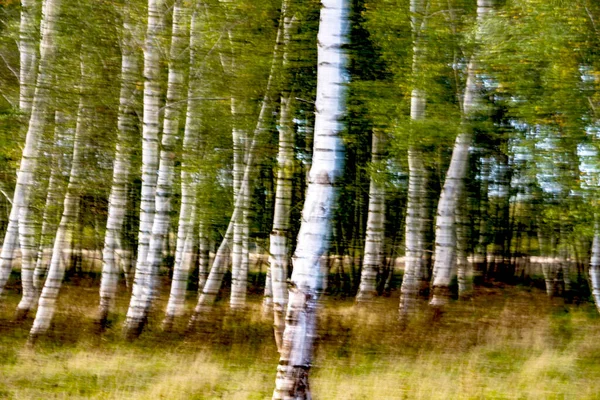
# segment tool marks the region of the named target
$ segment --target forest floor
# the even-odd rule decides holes
[[[324,298],[319,323],[319,335],[311,378],[314,399],[600,399],[600,317],[591,303],[565,305],[561,299],[548,299],[543,291],[534,287],[498,285],[479,289],[472,300],[452,302],[438,319],[423,302],[417,317],[403,326],[397,320],[398,292],[364,307],[356,307],[351,300]],[[122,337],[122,324],[127,305],[126,295],[119,300],[117,319],[105,332],[99,333],[94,321],[98,299],[98,279],[85,278],[68,281],[63,288],[52,330],[32,347],[26,344],[32,318],[17,322],[13,318],[18,299],[17,285],[12,285],[0,304],[0,398],[15,399],[269,399],[272,392],[278,358],[269,320],[261,315],[259,295],[251,295],[249,310],[242,315],[229,315],[226,302],[219,303],[215,313],[193,333],[186,332],[184,321],[168,334],[160,331],[161,314],[153,316],[147,329],[137,341],[127,342]],[[160,299],[157,309],[164,309],[164,299]],[[190,292],[190,310],[195,296]]]

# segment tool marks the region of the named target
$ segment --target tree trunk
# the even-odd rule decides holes
[[[477,108],[479,101],[479,90],[476,73],[478,68],[477,61],[477,51],[476,49],[467,67],[467,79],[463,102],[463,115],[462,132],[457,136],[448,170],[438,205],[436,228],[436,239],[433,286],[433,295],[430,305],[437,307],[442,307],[447,303],[450,296],[449,287],[452,279],[456,272],[456,226],[455,211],[462,194],[464,181],[468,167],[469,151],[472,141],[472,133],[468,125],[470,117]],[[492,0],[477,0],[477,38],[480,38],[484,18],[492,9]]]
[[[181,100],[184,89],[184,69],[182,63],[182,55],[188,43],[187,34],[187,19],[189,12],[185,0],[177,0],[174,6],[173,15],[167,95],[167,99],[165,107],[163,132],[162,136],[159,166],[155,197],[155,215],[153,221],[150,240],[145,267],[145,278],[141,293],[138,297],[137,312],[128,315],[127,328],[129,337],[141,332],[147,319],[153,302],[157,295],[158,279],[159,270],[163,260],[164,243],[168,238],[170,223],[171,200],[173,187],[175,164],[175,150],[178,140],[179,122],[181,115]]]
[[[147,287],[150,283],[147,259],[155,212],[156,208],[155,201],[157,181],[157,173],[159,166],[159,119],[161,93],[160,86],[160,51],[158,44],[161,31],[161,17],[165,0],[148,0],[148,23],[144,51],[144,70],[142,147],[142,182],[137,260],[132,294],[126,321],[126,336],[138,336],[144,323],[145,310],[144,293],[148,291]]]
[[[291,82],[284,81],[281,86],[280,115],[278,127],[279,138],[278,147],[278,165],[273,223],[273,228],[270,234],[269,261],[263,306],[265,313],[272,305],[274,320],[274,333],[278,350],[281,350],[283,333],[285,326],[285,312],[288,298],[287,283],[289,260],[291,253],[289,236],[290,232],[290,217],[293,191],[294,155],[295,132],[293,126]],[[282,73],[286,75],[288,66],[288,49],[294,18],[289,15],[289,0],[284,0],[282,4],[282,20],[278,32],[278,44],[283,38],[283,56]],[[268,289],[272,296],[268,297]],[[272,304],[268,303],[272,300]]]
[[[199,290],[200,294],[205,284],[208,266],[208,256],[205,224],[203,210],[198,210],[197,199],[199,182],[202,178],[195,177],[191,169],[194,162],[198,155],[197,149],[201,125],[201,114],[199,98],[203,95],[201,68],[197,67],[197,52],[201,43],[200,30],[200,10],[196,7],[192,16],[190,30],[190,81],[188,87],[187,109],[183,142],[183,149],[181,175],[181,204],[177,239],[175,264],[171,289],[165,317],[162,327],[169,329],[177,317],[181,316],[184,312],[185,298],[189,275],[192,265],[193,257],[191,253],[195,248],[196,240],[194,227],[196,218],[200,217],[199,231],[200,253]]]
[[[226,266],[225,261],[229,260],[226,253],[230,247],[230,243],[233,232],[235,221],[243,215],[244,203],[246,196],[238,196],[235,199],[234,209],[224,239],[221,243],[215,255],[212,266],[205,285],[199,298],[193,314],[190,320],[190,326],[194,325],[202,313],[209,311],[212,307],[220,289]],[[276,41],[268,80],[257,123],[247,149],[244,172],[241,182],[240,193],[246,191],[245,186],[249,185],[249,179],[254,157],[254,151],[260,134],[267,130],[267,119],[271,112],[272,104],[272,94],[274,83],[275,75],[281,59],[280,43]]]
[[[113,309],[116,296],[120,269],[117,263],[117,256],[124,257],[121,241],[122,233],[128,201],[128,184],[131,172],[131,152],[133,143],[137,130],[137,118],[136,114],[138,90],[136,86],[141,78],[139,66],[139,59],[136,49],[135,33],[137,28],[131,21],[129,8],[125,7],[125,18],[123,26],[121,77],[121,85],[119,101],[118,132],[113,171],[112,185],[109,200],[107,223],[102,256],[102,276],[100,290],[99,321],[101,325],[104,325]]]
[[[596,217],[596,221],[594,227],[594,233],[592,246],[590,266],[589,270],[591,285],[592,293],[594,301],[599,312],[600,312],[600,223]]]
[[[316,116],[313,161],[302,217],[302,221],[293,262],[294,269],[291,279],[286,322],[273,399],[311,399],[308,377],[312,356],[312,349],[316,334],[316,318],[318,294],[322,285],[321,258],[327,255],[331,233],[331,222],[337,190],[335,186],[341,173],[344,156],[340,134],[343,128],[342,122],[345,111],[345,97],[347,82],[346,63],[347,59],[344,47],[348,40],[350,4],[343,0],[323,0],[318,37],[318,58]]]
[[[84,132],[91,119],[89,115],[90,111],[88,94],[81,93],[79,106],[77,114],[77,126],[75,132],[73,148],[73,156],[69,180],[66,192],[61,220],[55,237],[52,256],[46,280],[40,296],[38,310],[30,334],[30,340],[34,340],[48,330],[55,311],[56,303],[65,273],[66,266],[63,251],[68,247],[69,233],[73,233],[73,226],[76,222],[79,209],[83,155],[83,144]],[[83,82],[87,81],[86,77],[85,66],[82,61],[81,65],[82,75],[82,91],[83,89]]]
[[[60,10],[60,0],[46,0],[43,7],[43,18],[41,24],[40,59],[30,118],[22,157],[13,198],[8,227],[5,234],[0,259],[0,294],[1,294],[11,273],[15,247],[17,243],[21,209],[30,207],[31,188],[35,185],[35,175],[39,150],[39,144],[45,128],[48,110],[49,94],[52,83],[50,68],[55,56],[58,15]]]
[[[371,300],[377,293],[377,275],[382,265],[384,250],[385,228],[385,189],[380,177],[375,175],[371,177],[370,182],[369,201],[364,255],[359,291],[356,298],[356,302],[365,302]],[[381,166],[385,144],[384,133],[375,128],[372,133],[372,165],[379,170]],[[378,173],[372,170],[373,175]]]

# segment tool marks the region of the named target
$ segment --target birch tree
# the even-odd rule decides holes
[[[383,262],[385,231],[385,189],[380,177],[377,176],[377,171],[372,171],[372,176],[370,181],[368,213],[367,220],[367,228],[363,263],[359,290],[356,300],[358,302],[365,302],[370,300],[377,294],[376,289],[377,275]],[[372,133],[372,169],[380,169],[383,157],[383,149],[385,145],[384,134],[378,129],[374,129]]]
[[[195,223],[200,212],[197,208],[197,198],[199,179],[191,169],[195,159],[198,155],[197,149],[200,136],[201,120],[200,99],[203,95],[202,68],[198,67],[198,51],[201,44],[200,21],[200,8],[196,7],[192,15],[190,29],[190,76],[187,97],[187,107],[183,143],[181,178],[181,204],[177,237],[177,248],[170,294],[163,326],[167,329],[171,327],[176,317],[181,316],[184,311],[185,295],[188,283],[189,273],[192,267],[195,238]],[[200,260],[200,269],[206,269],[207,260]],[[205,229],[202,225],[199,229],[199,235],[205,235]],[[198,279],[202,279],[205,272],[200,271]],[[205,253],[204,249],[200,249],[201,258]],[[198,288],[201,293],[203,284]],[[206,243],[205,239],[199,242]]]
[[[345,112],[345,97],[347,81],[346,63],[347,58],[344,46],[348,41],[350,4],[343,0],[323,0],[318,35],[318,55],[316,117],[314,135],[314,149],[308,187],[302,215],[302,221],[293,260],[293,272],[291,278],[285,328],[273,399],[311,399],[308,377],[312,356],[312,349],[316,334],[316,318],[318,295],[322,285],[320,263],[323,256],[327,254],[331,232],[331,222],[336,194],[335,184],[341,174],[344,156],[340,134],[343,128],[342,120]]]
[[[9,219],[9,224],[4,239],[0,259],[0,295],[10,275],[12,268],[13,255],[17,241],[19,229],[19,218],[22,212],[26,213],[30,203],[32,188],[35,183],[35,175],[39,153],[40,140],[44,130],[48,111],[48,105],[52,83],[50,68],[54,59],[56,51],[57,22],[60,9],[60,0],[45,0],[42,12],[40,48],[40,56],[30,118],[20,165]]]
[[[145,276],[141,292],[135,293],[136,299],[132,298],[132,305],[128,313],[127,328],[128,336],[141,332],[146,321],[157,291],[159,269],[163,259],[163,244],[169,231],[170,221],[171,201],[174,177],[174,164],[175,156],[174,151],[178,141],[178,134],[181,111],[181,99],[184,89],[184,73],[182,59],[183,53],[188,44],[187,35],[187,19],[189,11],[185,1],[179,0],[174,4],[173,15],[167,95],[165,110],[157,183],[155,195],[155,212],[147,256],[144,266]],[[142,256],[138,252],[138,257]]]
[[[140,222],[138,238],[138,248],[133,289],[126,322],[126,331],[128,336],[138,336],[144,323],[145,310],[144,293],[150,274],[148,269],[147,258],[154,218],[157,177],[157,173],[159,166],[159,151],[160,111],[160,56],[159,41],[161,30],[161,14],[163,10],[164,0],[148,0],[148,18],[146,36],[144,47],[144,61],[143,74],[144,78],[143,101],[142,150],[142,188],[140,210]]]
[[[136,35],[138,28],[132,19],[130,6],[126,5],[123,10],[124,16],[121,44],[122,53],[121,66],[121,86],[119,99],[118,132],[113,171],[111,192],[109,198],[109,206],[102,258],[102,277],[100,289],[99,321],[101,325],[105,324],[113,308],[118,286],[119,268],[117,262],[118,255],[124,256],[121,243],[122,231],[128,200],[128,184],[131,172],[131,156],[132,148],[137,129],[137,120],[138,94],[137,83],[141,79],[139,57],[136,50],[137,44]]]
[[[30,340],[34,341],[39,336],[45,333],[50,326],[55,311],[57,298],[63,281],[66,268],[66,258],[63,252],[68,248],[69,234],[73,234],[73,228],[79,211],[79,207],[83,161],[83,150],[85,131],[90,123],[90,94],[85,92],[84,88],[90,76],[82,59],[81,64],[82,82],[79,89],[81,90],[73,148],[73,156],[67,189],[65,195],[62,216],[56,233],[52,252],[52,256],[46,280],[40,296],[38,308],[34,322],[30,332]]]
[[[467,80],[462,103],[463,107],[462,111],[463,115],[462,132],[457,136],[437,209],[435,258],[433,276],[433,295],[430,305],[437,307],[442,307],[447,303],[449,296],[449,287],[456,270],[456,220],[455,213],[461,197],[468,164],[469,151],[472,141],[472,134],[468,126],[469,118],[479,105],[478,60],[477,50],[475,50],[467,67]],[[486,15],[492,11],[492,0],[477,0],[477,39],[482,36],[483,21]]]

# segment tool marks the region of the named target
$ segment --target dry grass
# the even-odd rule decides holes
[[[403,327],[396,321],[397,297],[383,298],[367,307],[357,308],[349,301],[327,299],[324,303],[311,383],[315,399],[600,399],[600,320],[591,304],[569,306],[548,300],[541,290],[509,287],[481,290],[472,301],[452,303],[441,318],[435,320],[424,303],[418,316]],[[121,338],[120,323],[126,308],[125,295],[119,302],[119,317],[107,332],[98,335],[92,319],[97,301],[96,282],[85,281],[66,286],[61,296],[60,307],[52,332],[32,349],[24,346],[31,320],[18,324],[12,321],[12,312],[19,298],[14,290],[0,304],[0,398],[17,399],[61,398],[76,399],[268,399],[273,387],[277,357],[271,334],[270,322],[261,318],[259,297],[253,298],[249,312],[242,316],[228,315],[224,306],[194,334],[186,334],[181,326],[171,334],[159,332],[159,314],[139,340],[129,344]]]

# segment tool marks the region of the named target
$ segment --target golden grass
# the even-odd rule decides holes
[[[434,319],[426,304],[420,304],[420,314],[403,327],[396,321],[397,297],[384,298],[366,307],[357,308],[349,301],[325,299],[319,323],[320,336],[316,346],[311,381],[314,399],[600,399],[600,319],[592,305],[568,306],[551,302],[537,289],[507,287],[502,289],[482,289],[472,301],[452,303],[440,319]],[[277,357],[271,334],[270,322],[261,318],[259,297],[251,298],[251,305],[245,316],[228,315],[225,305],[194,334],[185,333],[181,326],[170,334],[159,332],[160,315],[156,315],[140,339],[132,343],[122,340],[120,326],[127,303],[125,296],[119,303],[119,316],[112,328],[102,334],[95,333],[93,318],[97,296],[94,282],[83,282],[84,287],[67,285],[61,296],[60,307],[52,332],[32,349],[25,346],[30,320],[17,324],[10,319],[18,298],[13,290],[0,305],[0,398],[17,399],[270,399],[274,381]]]

